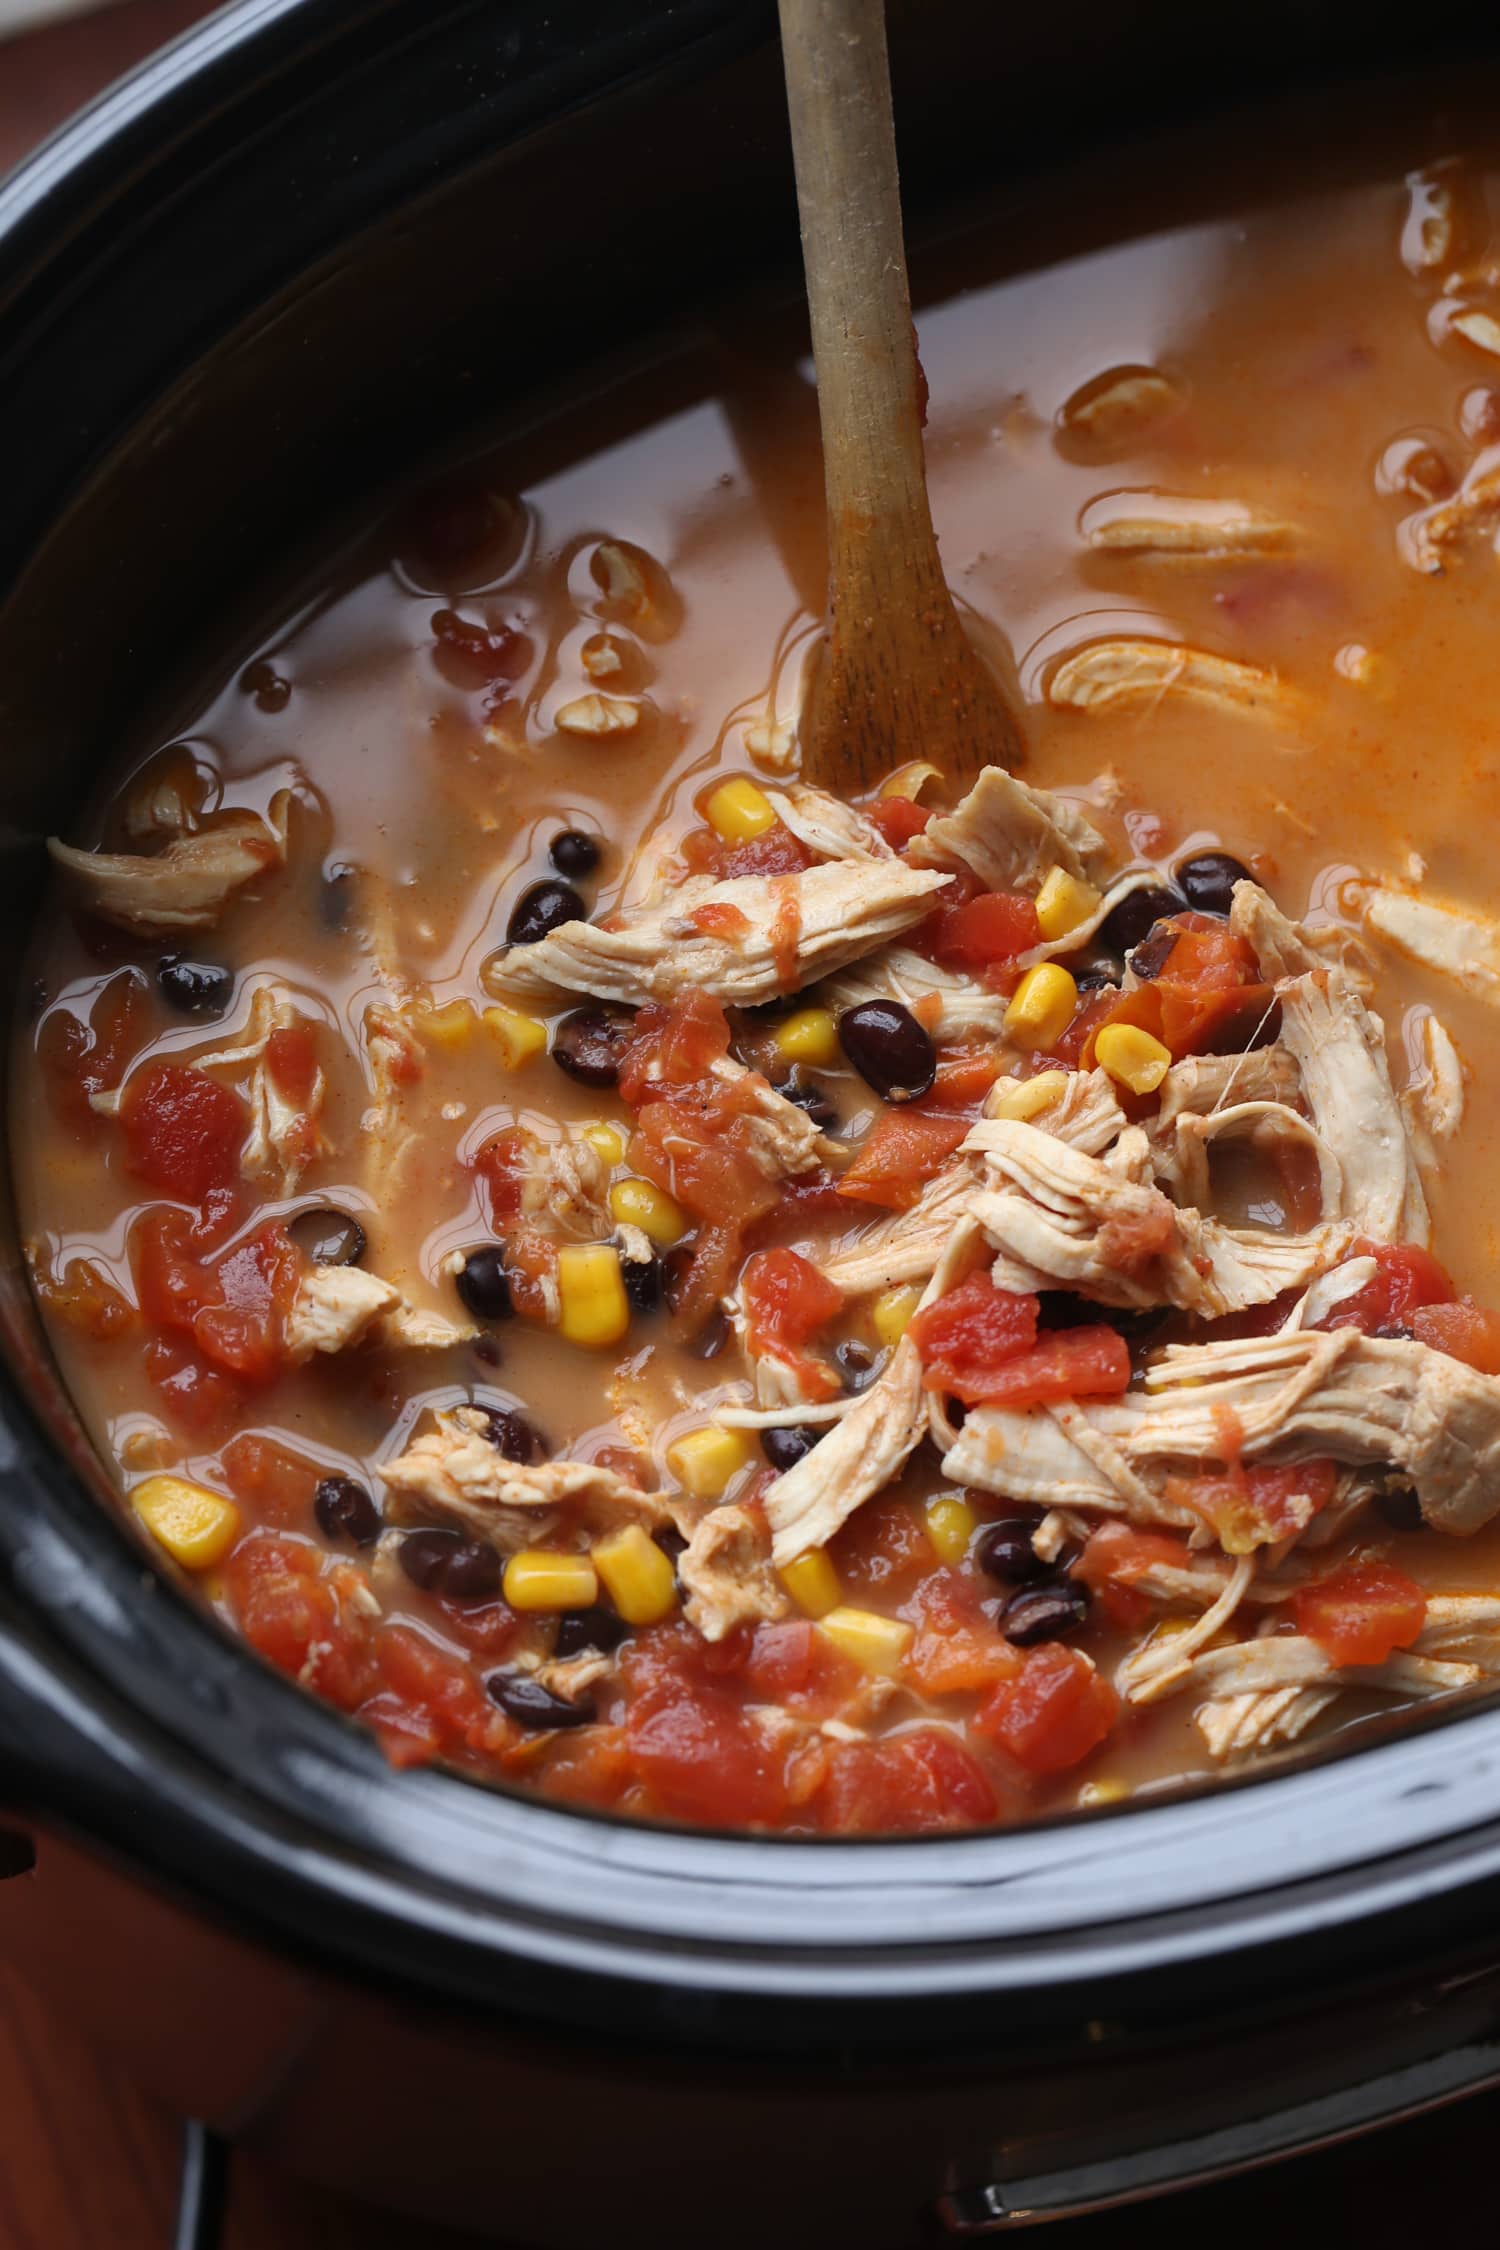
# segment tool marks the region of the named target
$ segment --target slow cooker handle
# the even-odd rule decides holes
[[[1094,2215],[1326,2148],[1500,2083],[1499,2033],[1325,2096],[1290,2105],[1229,2126],[1065,2170],[1006,2179],[945,2194],[936,2207],[947,2236],[961,2243],[1052,2220]]]

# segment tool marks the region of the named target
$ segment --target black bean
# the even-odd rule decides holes
[[[513,1308],[510,1285],[505,1266],[503,1245],[483,1244],[464,1252],[464,1264],[455,1275],[455,1288],[462,1303],[474,1318],[483,1321],[499,1321],[511,1317]]]
[[[587,877],[597,869],[601,856],[601,845],[597,839],[580,830],[572,829],[559,832],[552,840],[549,850],[549,857],[558,874],[571,880]]]
[[[726,1348],[732,1335],[731,1322],[720,1307],[691,1340],[688,1347],[693,1356],[707,1362],[720,1356]]]
[[[1177,945],[1181,932],[1167,924],[1157,923],[1130,952],[1128,958],[1129,965],[1135,976],[1142,982],[1152,981],[1160,975]]]
[[[630,1626],[615,1613],[602,1607],[563,1613],[559,1618],[553,1648],[554,1658],[567,1659],[592,1649],[609,1654],[629,1636]]]
[[[347,1538],[358,1546],[369,1546],[378,1537],[381,1526],[380,1515],[369,1492],[351,1477],[338,1474],[323,1478],[317,1486],[314,1499],[314,1515],[320,1528],[329,1539]]]
[[[1089,993],[1109,989],[1117,989],[1120,982],[1120,968],[1093,963],[1074,971],[1075,981],[1080,993]]]
[[[530,1420],[517,1409],[481,1405],[478,1409],[486,1423],[485,1436],[505,1458],[524,1465],[537,1461],[547,1451],[542,1438]]]
[[[1232,1054],[1255,1050],[1272,1043],[1279,1037],[1282,1023],[1281,1002],[1273,996],[1268,1000],[1264,988],[1249,993],[1214,1029],[1207,1051],[1222,1054]]]
[[[769,1465],[779,1473],[785,1473],[810,1452],[823,1433],[822,1429],[801,1425],[765,1427],[760,1433],[762,1449]]]
[[[491,1335],[482,1334],[473,1340],[470,1347],[476,1360],[489,1369],[498,1368],[502,1363],[502,1355],[497,1341]]]
[[[500,1557],[493,1547],[448,1528],[430,1527],[407,1532],[399,1547],[399,1560],[405,1573],[418,1587],[449,1598],[474,1599],[497,1592],[501,1581]]]
[[[857,1392],[865,1388],[873,1376],[876,1365],[876,1355],[870,1348],[851,1338],[839,1344],[834,1351],[834,1360],[839,1369],[846,1391]]]
[[[513,944],[537,943],[556,928],[571,921],[587,919],[587,911],[581,895],[567,883],[553,879],[545,879],[530,886],[521,896],[511,914],[507,929],[508,941]]]
[[[1024,1585],[1047,1576],[1050,1566],[1037,1556],[1032,1544],[1033,1520],[1008,1518],[984,1527],[975,1550],[976,1560],[987,1574],[1005,1583]]]
[[[1135,1309],[1112,1307],[1066,1291],[1045,1291],[1039,1297],[1038,1327],[1044,1330],[1058,1330],[1101,1324],[1109,1325],[1129,1343],[1143,1342],[1157,1331],[1168,1317],[1169,1307],[1151,1307]]]
[[[1371,1332],[1374,1337],[1389,1340],[1399,1340],[1410,1341],[1415,1339],[1415,1329],[1408,1324],[1398,1321],[1390,1321],[1379,1325]]]
[[[1377,1506],[1383,1518],[1393,1529],[1403,1532],[1417,1531],[1423,1528],[1424,1519],[1419,1498],[1415,1490],[1409,1487],[1395,1487],[1377,1493]]]
[[[794,1068],[790,1076],[776,1088],[784,1097],[806,1112],[820,1131],[826,1132],[837,1129],[840,1122],[839,1113],[834,1103],[820,1087],[803,1078],[800,1069]]]
[[[878,1095],[893,1103],[914,1100],[931,1089],[936,1071],[936,1050],[930,1036],[903,1003],[881,1000],[861,1004],[841,1012],[837,1028],[842,1051],[852,1067]]]
[[[356,869],[350,865],[337,863],[324,872],[319,886],[318,905],[319,918],[324,928],[334,933],[342,933],[347,928],[355,897]]]
[[[1219,850],[1195,854],[1178,864],[1174,871],[1175,878],[1192,909],[1227,916],[1231,909],[1233,888],[1237,882],[1252,880],[1249,871],[1236,857]]]
[[[651,1534],[652,1540],[675,1565],[687,1548],[688,1541],[679,1529],[673,1524],[658,1526]]]
[[[591,1697],[583,1696],[572,1702],[554,1694],[533,1677],[518,1673],[501,1673],[490,1676],[485,1684],[490,1697],[505,1714],[523,1726],[535,1730],[557,1730],[591,1723],[596,1715],[596,1707]]]
[[[221,965],[188,960],[176,955],[165,955],[157,967],[157,981],[164,998],[177,1012],[194,1017],[217,1018],[224,1013],[232,996],[234,979],[231,970]]]
[[[637,1312],[648,1315],[660,1310],[665,1300],[666,1284],[662,1260],[654,1253],[646,1260],[622,1259],[623,1282],[628,1301]]]
[[[1145,938],[1153,923],[1160,919],[1183,911],[1188,903],[1178,890],[1161,885],[1149,885],[1128,894],[1111,909],[1096,933],[1098,943],[1107,951],[1122,957]]]
[[[287,1233],[308,1258],[318,1265],[350,1265],[360,1263],[367,1246],[366,1232],[356,1217],[332,1207],[319,1207],[298,1213],[288,1224]]]
[[[1017,1645],[1028,1646],[1062,1637],[1083,1622],[1087,1614],[1090,1600],[1087,1588],[1074,1579],[1060,1579],[1025,1589],[1012,1598],[1001,1617],[1001,1630],[1006,1638]]]
[[[612,1088],[617,1084],[621,1063],[633,1034],[634,1018],[630,1009],[606,1003],[595,1002],[571,1011],[559,1021],[552,1038],[551,1059],[561,1070],[581,1084],[594,1088]]]

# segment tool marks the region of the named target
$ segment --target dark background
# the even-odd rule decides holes
[[[177,2191],[181,2124],[135,2088],[123,2072],[87,2049],[65,2021],[30,1994],[20,1974],[0,1959],[0,2250],[169,2250]],[[1316,2243],[1319,2250],[1378,2250],[1425,2241],[1435,2227],[1456,2228],[1476,2245],[1494,2239],[1491,2138],[1500,2134],[1500,2097],[1491,2095],[1333,2152],[1161,2204],[1025,2235],[1043,2250],[1125,2250],[1128,2245],[1192,2243],[1217,2250],[1256,2238],[1277,2245]],[[201,0],[126,0],[101,12],[0,41],[0,174],[102,86],[209,10]],[[478,2240],[379,2216],[290,2179],[249,2155],[233,2159],[222,2250],[467,2250]],[[496,2119],[496,2195],[502,2200],[507,2157],[505,2120]],[[695,2215],[704,2250],[712,2250],[712,2212]],[[587,2118],[579,2118],[579,2161],[586,2165]],[[671,2181],[661,2182],[663,2212],[671,2209]]]

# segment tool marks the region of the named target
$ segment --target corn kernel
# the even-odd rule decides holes
[[[921,1292],[915,1287],[886,1289],[876,1300],[871,1310],[872,1323],[878,1340],[884,1349],[893,1350],[902,1338],[920,1302]]]
[[[501,1058],[507,1068],[519,1070],[547,1048],[547,1027],[542,1021],[502,1005],[491,1005],[483,1010],[481,1019],[500,1050]]]
[[[722,840],[733,845],[748,842],[764,833],[775,824],[778,816],[768,797],[754,782],[742,775],[726,781],[711,793],[704,806],[705,819]]]
[[[564,1551],[522,1550],[511,1556],[504,1569],[503,1592],[508,1605],[519,1611],[544,1612],[591,1608],[598,1600],[598,1577],[589,1556]]]
[[[1108,1777],[1086,1783],[1079,1791],[1078,1804],[1084,1807],[1100,1806],[1127,1800],[1133,1793],[1131,1786],[1122,1779]]]
[[[1036,912],[1044,939],[1051,941],[1064,937],[1089,919],[1101,903],[1101,893],[1092,885],[1071,875],[1061,867],[1055,865],[1046,877],[1036,901]]]
[[[476,1023],[475,1012],[467,999],[455,999],[438,1008],[429,1008],[423,1011],[419,1019],[419,1026],[423,1036],[432,1043],[447,1049],[456,1050],[466,1046],[472,1038]]]
[[[927,781],[943,779],[942,770],[929,761],[910,761],[893,772],[879,785],[878,796],[883,799],[902,798],[917,800]]]
[[[1067,1074],[1059,1070],[1047,1070],[1028,1078],[999,1081],[984,1105],[986,1116],[1013,1121],[1027,1121],[1039,1115],[1062,1097],[1067,1087]]]
[[[958,1565],[967,1553],[977,1522],[974,1512],[966,1500],[957,1494],[939,1494],[928,1500],[924,1513],[925,1526],[929,1540],[940,1561],[949,1565]]]
[[[1172,1053],[1162,1042],[1140,1027],[1124,1024],[1109,1024],[1098,1033],[1095,1040],[1095,1056],[1099,1065],[1111,1077],[1137,1094],[1149,1093],[1159,1087],[1172,1063]]]
[[[716,1499],[735,1476],[753,1460],[754,1454],[748,1434],[709,1424],[690,1431],[667,1448],[667,1465],[684,1489],[694,1498]]]
[[[557,1276],[561,1308],[560,1333],[566,1341],[590,1348],[602,1348],[619,1342],[628,1331],[630,1314],[617,1251],[610,1245],[570,1245],[559,1250]]]
[[[207,1571],[221,1562],[237,1539],[242,1525],[239,1512],[233,1503],[208,1487],[175,1476],[160,1474],[147,1478],[129,1494],[132,1507],[158,1543],[188,1571]]]
[[[913,1626],[906,1623],[853,1607],[841,1606],[829,1612],[818,1621],[818,1629],[844,1653],[866,1670],[888,1676],[897,1672],[914,1638]]]
[[[677,1601],[674,1563],[639,1524],[632,1524],[593,1546],[591,1559],[620,1616],[633,1626],[650,1625],[669,1615]]]
[[[780,1569],[778,1575],[785,1590],[807,1617],[820,1619],[837,1610],[841,1602],[842,1591],[837,1572],[826,1551],[820,1548],[808,1550]]]
[[[606,1164],[613,1168],[624,1161],[626,1150],[625,1137],[616,1126],[606,1121],[600,1121],[582,1128],[582,1136],[598,1153]]]
[[[609,1192],[609,1210],[619,1224],[636,1226],[661,1248],[672,1248],[690,1229],[690,1220],[673,1198],[650,1182],[639,1178],[627,1178],[614,1184]]]
[[[774,1042],[779,1052],[786,1060],[816,1068],[833,1067],[841,1061],[835,1016],[828,1009],[809,1007],[787,1016],[775,1029]]]
[[[1049,1051],[1063,1034],[1074,1014],[1078,995],[1076,983],[1070,973],[1055,962],[1038,964],[1023,975],[1007,1008],[1003,1026],[1005,1034],[1015,1045],[1034,1051]]]

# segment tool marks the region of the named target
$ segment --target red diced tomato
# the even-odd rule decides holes
[[[704,1079],[729,1049],[731,1035],[728,1020],[721,1005],[709,995],[695,990],[670,1007],[652,1003],[638,1010],[631,1040],[620,1063],[619,1088],[623,1100],[632,1107],[670,1090],[686,1088]]]
[[[198,1312],[221,1301],[222,1293],[213,1273],[195,1251],[192,1223],[183,1212],[171,1207],[151,1206],[142,1211],[129,1232],[129,1253],[138,1301],[144,1317],[158,1327],[191,1335]]]
[[[407,1711],[416,1714],[446,1750],[478,1746],[497,1715],[469,1664],[439,1647],[414,1628],[393,1622],[380,1628],[373,1652],[383,1686]]]
[[[226,1590],[245,1636],[269,1661],[344,1710],[354,1709],[376,1684],[366,1621],[341,1606],[318,1549],[309,1543],[264,1530],[242,1540],[225,1565]]]
[[[1017,1411],[1070,1399],[1117,1396],[1128,1387],[1131,1371],[1128,1349],[1118,1332],[1104,1323],[1043,1334],[1029,1351],[996,1370],[985,1395],[985,1402]]]
[[[1281,1539],[1300,1529],[1330,1503],[1338,1481],[1338,1465],[1330,1459],[1316,1459],[1302,1464],[1246,1467],[1235,1461],[1220,1475],[1169,1480],[1169,1490],[1210,1525],[1226,1552],[1240,1554]]]
[[[834,1537],[830,1550],[848,1601],[873,1601],[882,1608],[903,1597],[918,1579],[927,1575],[932,1567],[932,1550],[922,1523],[908,1501],[888,1494],[877,1496],[859,1509]]]
[[[810,1395],[836,1396],[840,1386],[836,1375],[806,1353],[805,1346],[816,1331],[843,1310],[843,1294],[805,1258],[790,1249],[778,1248],[756,1253],[745,1263],[740,1280],[741,1299],[746,1313],[746,1346],[753,1355],[770,1354],[798,1371]]]
[[[932,816],[931,809],[923,806],[913,799],[899,796],[877,798],[862,808],[870,820],[894,851],[903,851],[913,838],[925,829]]]
[[[858,1667],[806,1619],[756,1626],[742,1674],[749,1692],[757,1700],[786,1705],[817,1718],[834,1716],[862,1679]]]
[[[976,1110],[1000,1075],[1001,1067],[998,1055],[993,1048],[983,1049],[956,1049],[940,1054],[933,1086],[923,1100],[925,1110]]]
[[[1457,1293],[1445,1269],[1429,1252],[1414,1245],[1378,1245],[1357,1242],[1350,1257],[1372,1257],[1378,1272],[1361,1290],[1337,1302],[1315,1326],[1329,1330],[1351,1326],[1369,1334],[1382,1327],[1409,1324],[1411,1315],[1421,1307],[1452,1304]]]
[[[483,1184],[491,1225],[497,1233],[505,1233],[520,1211],[528,1174],[538,1151],[537,1138],[523,1127],[510,1127],[489,1138],[474,1155],[470,1168]]]
[[[998,1818],[999,1806],[993,1784],[973,1756],[951,1731],[928,1725],[868,1742],[833,1744],[827,1776],[817,1799],[820,1824],[827,1833],[927,1833],[986,1824]]]
[[[927,926],[927,949],[936,960],[953,968],[977,971],[1001,962],[1011,962],[1043,941],[1033,898],[1018,893],[986,892],[964,902],[941,909]]]
[[[267,1042],[266,1059],[268,1073],[276,1087],[294,1107],[305,1109],[313,1096],[318,1072],[318,1062],[315,1032],[310,1025],[300,1023],[271,1031]]]
[[[892,1210],[905,1210],[914,1205],[927,1181],[935,1175],[970,1131],[968,1122],[962,1118],[900,1109],[891,1109],[878,1119],[851,1166],[843,1173],[838,1190],[841,1197]]]
[[[750,927],[749,919],[738,907],[722,902],[708,901],[689,912],[688,919],[702,935],[721,938],[731,942],[737,941],[746,935]]]
[[[778,822],[755,838],[722,850],[719,871],[721,880],[745,876],[773,877],[803,872],[815,864],[814,854],[782,822]]]
[[[136,1310],[115,1286],[101,1264],[87,1257],[73,1257],[58,1278],[43,1268],[33,1275],[36,1292],[45,1312],[81,1334],[102,1342],[125,1334],[138,1323]]]
[[[1039,1301],[1034,1295],[1020,1295],[996,1290],[987,1273],[975,1274],[912,1319],[907,1331],[923,1360],[925,1387],[975,1403],[990,1397],[1000,1369],[1036,1344]]]
[[[161,1395],[164,1409],[176,1425],[214,1443],[226,1436],[243,1410],[244,1395],[239,1385],[223,1371],[210,1365],[190,1343],[174,1336],[158,1336],[147,1343],[143,1353],[144,1370]]]
[[[1034,1775],[1052,1775],[1077,1765],[1109,1736],[1119,1711],[1115,1691],[1081,1652],[1059,1643],[1049,1643],[1028,1651],[1019,1675],[1001,1683],[975,1716],[975,1728]]]
[[[246,1108],[238,1096],[200,1071],[161,1062],[136,1073],[127,1085],[120,1112],[130,1170],[160,1192],[190,1203],[202,1203],[214,1190],[228,1188],[238,1177],[240,1152],[249,1126]]]
[[[930,1695],[983,1693],[1021,1669],[1021,1653],[1005,1640],[982,1610],[979,1586],[954,1569],[938,1569],[922,1579],[902,1608],[902,1616],[918,1628],[903,1665],[903,1679],[920,1692]]]
[[[1486,1376],[1500,1374],[1500,1313],[1478,1306],[1471,1298],[1465,1297],[1453,1303],[1434,1303],[1416,1308],[1409,1316],[1415,1339],[1462,1361]]]
[[[99,1122],[89,1105],[90,1095],[117,1087],[130,1058],[144,1041],[148,1030],[147,986],[137,970],[126,970],[111,978],[96,996],[86,1023],[61,1005],[48,1012],[37,1035],[37,1057],[57,1111],[75,1123],[93,1126]]]
[[[1184,1540],[1140,1530],[1119,1521],[1110,1521],[1093,1530],[1083,1550],[1070,1567],[1070,1574],[1097,1591],[1110,1580],[1128,1586],[1154,1567],[1181,1568],[1187,1564],[1188,1554]]]
[[[214,1270],[222,1301],[199,1310],[192,1322],[193,1337],[204,1357],[248,1384],[261,1385],[273,1380],[284,1365],[284,1316],[295,1292],[303,1261],[281,1227],[273,1224],[221,1260]]]
[[[670,1817],[712,1826],[775,1825],[785,1803],[779,1760],[769,1742],[743,1713],[733,1694],[692,1690],[686,1683],[674,1700],[643,1710],[631,1707],[627,1719],[627,1737],[633,1773],[647,1786],[658,1809]]]
[[[1410,1647],[1419,1637],[1426,1619],[1426,1597],[1421,1588],[1404,1573],[1387,1563],[1349,1564],[1321,1583],[1301,1590],[1292,1604],[1297,1630],[1315,1641],[1337,1666],[1374,1666],[1383,1663],[1394,1651]]]
[[[224,1475],[233,1495],[268,1525],[296,1530],[311,1526],[315,1490],[323,1473],[318,1464],[264,1432],[255,1431],[239,1434],[220,1454]]]

